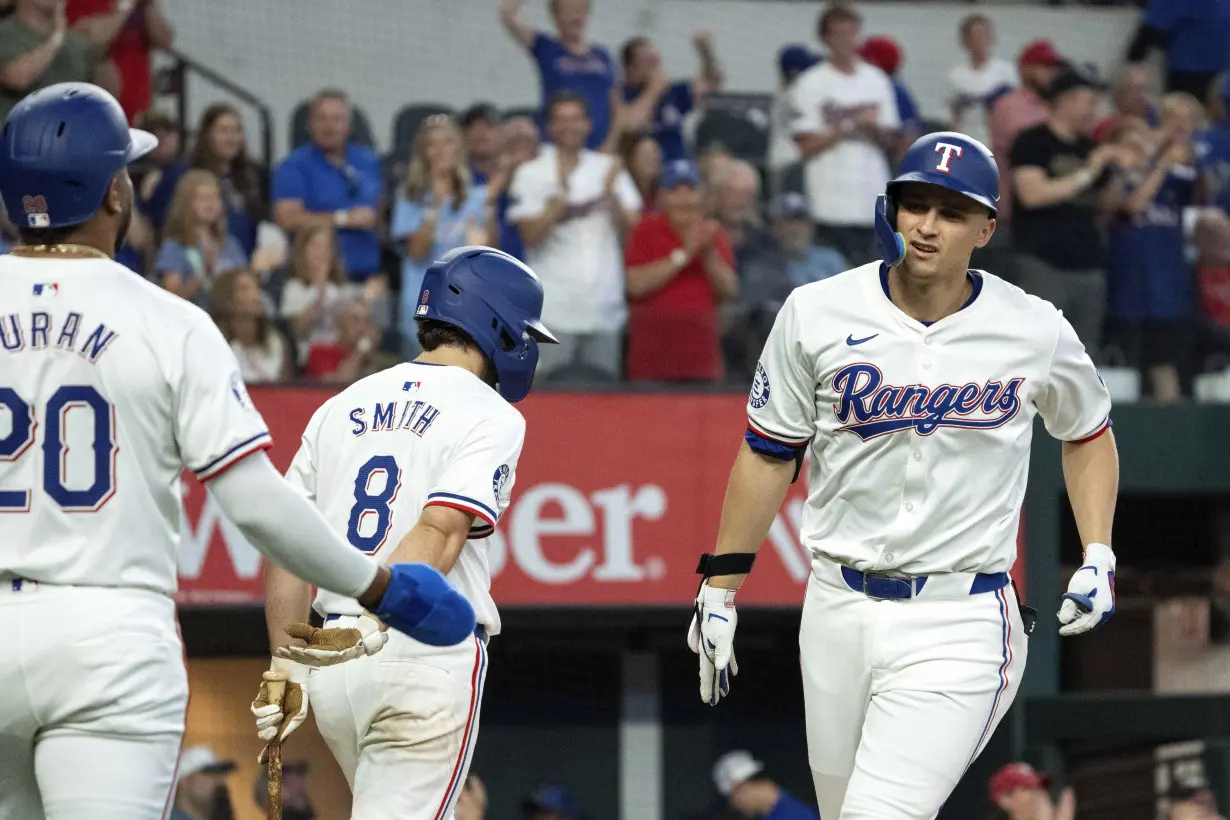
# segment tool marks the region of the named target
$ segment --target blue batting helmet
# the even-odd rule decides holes
[[[499,393],[510,402],[520,401],[529,393],[539,356],[538,343],[559,343],[540,320],[544,296],[541,282],[529,268],[510,255],[486,246],[466,246],[449,251],[434,262],[425,273],[414,315],[416,319],[432,319],[463,329],[491,361],[496,370]]]
[[[115,98],[99,87],[85,83],[61,83],[44,88],[25,97],[11,110],[0,132],[0,191],[11,219],[19,226],[32,229],[65,227],[88,221],[101,205],[114,175],[127,164],[155,148],[158,139],[148,132],[129,128],[124,112]]]
[[[896,191],[901,184],[912,182],[926,183],[950,189],[964,195],[988,208],[993,218],[996,214],[1000,188],[998,167],[989,149],[979,141],[958,132],[936,132],[924,136],[915,141],[902,159],[897,176],[888,183],[885,194],[878,197],[876,205],[875,228],[884,261],[891,266],[900,262],[905,256],[904,238],[896,231],[897,202]]]

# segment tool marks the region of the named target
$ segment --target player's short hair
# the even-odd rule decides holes
[[[830,27],[834,24],[844,22],[852,22],[862,25],[862,15],[851,5],[841,0],[837,0],[826,7],[819,17],[817,28],[819,36],[822,38],[826,36]]]
[[[431,319],[416,319],[418,344],[426,353],[442,347],[457,347],[477,351],[484,357],[485,369],[481,377],[485,382],[494,387],[497,382],[497,373],[493,363],[481,350],[476,341],[462,329],[449,323]]]
[[[966,16],[960,24],[959,29],[960,36],[962,41],[968,36],[968,32],[974,25],[981,24],[991,27],[992,22],[987,15],[980,13],[973,13]]]
[[[73,235],[81,229],[81,224],[51,228],[27,228],[18,226],[18,233],[21,243],[25,245],[53,245],[67,243]]]
[[[582,108],[584,115],[588,118],[590,114],[588,102],[586,98],[575,92],[568,90],[561,90],[555,92],[549,97],[546,108],[546,117],[549,121],[558,105],[573,103],[578,105]]]

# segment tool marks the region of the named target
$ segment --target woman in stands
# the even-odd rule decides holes
[[[211,314],[239,362],[241,375],[246,383],[275,382],[288,381],[292,375],[290,347],[269,317],[257,277],[245,269],[228,270],[219,276],[211,293]]]
[[[164,230],[164,239],[159,249],[154,268],[155,277],[169,291],[203,306],[207,303],[206,297],[214,279],[223,271],[247,266],[248,259],[238,239],[228,232],[219,181],[211,171],[191,170],[184,175],[176,187]]]
[[[408,355],[416,352],[414,310],[424,273],[432,261],[451,249],[465,245],[488,244],[485,224],[485,188],[473,184],[458,126],[449,115],[441,114],[426,118],[414,139],[404,188],[398,193],[391,221],[390,236],[399,245],[403,258],[401,289],[402,298],[401,323],[404,352]]]
[[[338,330],[333,318],[334,309],[345,300],[361,294],[361,287],[349,283],[338,251],[335,231],[331,226],[312,225],[302,229],[295,234],[286,284],[282,290],[280,316],[287,321],[298,349],[298,362],[305,363],[312,345],[335,344],[338,339]]]
[[[238,239],[246,255],[250,257],[256,248],[257,227],[268,215],[268,206],[262,194],[262,180],[260,168],[248,157],[242,118],[237,109],[227,103],[218,103],[208,107],[203,113],[197,132],[198,138],[189,163],[178,163],[165,169],[160,180],[146,202],[146,211],[156,225],[163,226],[175,187],[189,169],[209,170],[218,177],[226,210],[228,231]]]
[[[620,140],[620,154],[624,166],[632,177],[644,204],[644,213],[658,209],[657,199],[659,180],[662,168],[663,156],[660,146],[651,132],[647,130],[637,130],[623,134]]]

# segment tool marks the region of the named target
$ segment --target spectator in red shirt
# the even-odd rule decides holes
[[[663,168],[658,199],[662,210],[644,216],[630,235],[625,254],[626,284],[629,306],[627,358],[627,375],[630,380],[671,381],[719,381],[725,376],[720,343],[719,303],[737,298],[738,285],[730,239],[716,220],[706,217],[700,172],[690,160],[674,160]]]
[[[334,322],[338,331],[337,343],[313,345],[309,351],[303,374],[307,379],[336,384],[348,384],[394,364],[395,358],[381,351],[379,347],[381,336],[380,330],[373,321],[371,305],[361,297],[338,303],[334,308]]]
[[[148,109],[152,102],[152,77],[150,56],[153,49],[169,49],[173,44],[174,30],[162,9],[160,0],[68,0],[66,10],[68,22],[101,50],[105,50],[110,64],[103,67],[118,76],[119,93],[117,97],[130,121],[135,122],[136,116]]]

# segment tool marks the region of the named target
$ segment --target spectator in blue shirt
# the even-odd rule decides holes
[[[1190,115],[1177,109],[1194,107],[1199,104],[1186,94],[1171,94],[1162,102],[1163,142],[1155,150],[1153,137],[1142,120],[1124,120],[1113,130],[1113,145],[1121,152],[1112,213],[1115,218],[1108,236],[1106,271],[1111,338],[1118,342],[1129,365],[1140,368],[1154,399],[1165,402],[1181,398],[1180,374],[1185,372],[1192,353],[1195,298],[1192,268],[1186,257],[1181,212],[1194,202],[1197,177],[1190,145],[1191,129],[1182,123]]]
[[[379,157],[370,149],[349,141],[351,126],[351,110],[348,98],[342,91],[326,90],[318,93],[310,106],[308,125],[310,141],[285,158],[274,172],[272,191],[274,221],[289,235],[308,224],[328,224],[336,227],[345,267],[352,281],[369,283],[369,296],[384,289],[386,279],[380,268],[380,246],[376,228],[382,188],[382,171]]]
[[[897,76],[903,57],[901,48],[894,39],[884,36],[868,37],[858,53],[863,60],[878,67],[888,75],[892,83],[901,126],[898,143],[890,153],[890,157],[895,164],[909,147],[924,131],[918,107],[911,92]]]
[[[1216,92],[1210,95],[1208,112],[1209,125],[1196,134],[1193,143],[1197,164],[1208,186],[1209,198],[1225,211],[1230,204],[1230,119],[1226,116],[1230,110],[1230,85],[1226,76],[1218,77]]]
[[[785,267],[791,288],[797,287],[831,277],[846,270],[850,267],[842,254],[833,248],[813,244],[813,230],[805,196],[797,192],[786,192],[779,196],[772,207],[773,232],[779,246],[784,254]]]
[[[247,267],[248,259],[237,239],[228,233],[219,183],[216,176],[209,171],[193,169],[184,175],[177,186],[170,207],[162,242],[154,264],[155,278],[166,290],[203,307],[207,306],[209,292],[215,279],[226,271]]]
[[[541,95],[538,123],[541,132],[545,135],[547,102],[559,91],[569,91],[585,98],[592,126],[585,148],[612,152],[617,138],[621,104],[616,88],[616,70],[611,55],[605,47],[587,42],[585,34],[590,8],[590,0],[548,0],[548,6],[556,28],[558,39],[536,30],[519,20],[519,13],[526,0],[501,0],[500,11],[501,22],[512,37],[528,51],[534,59],[540,77]]]
[[[817,810],[787,792],[774,782],[763,776],[763,764],[746,751],[737,749],[726,754],[715,763],[712,774],[715,785],[734,811],[744,817],[768,820],[820,820]]]
[[[439,114],[427,118],[415,136],[404,188],[398,192],[390,226],[390,237],[398,243],[403,257],[401,284],[401,326],[406,354],[415,353],[416,324],[414,315],[424,274],[431,263],[448,251],[461,246],[487,244],[485,213],[485,187],[474,184],[467,164],[460,130],[448,114]]]
[[[1214,77],[1230,68],[1230,0],[1149,0],[1139,29],[1128,51],[1128,61],[1135,63],[1143,62],[1150,47],[1161,47],[1166,53],[1166,91],[1184,91],[1204,101]]]
[[[624,105],[619,127],[624,132],[645,128],[650,130],[658,141],[665,162],[691,158],[683,133],[684,118],[694,109],[701,106],[706,95],[721,88],[725,77],[714,52],[712,32],[698,30],[693,37],[693,44],[700,58],[700,71],[697,78],[671,82],[661,66],[661,54],[647,37],[635,37],[625,42],[621,50],[623,73],[622,98]]]

